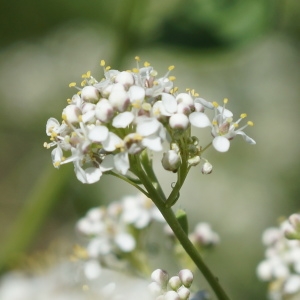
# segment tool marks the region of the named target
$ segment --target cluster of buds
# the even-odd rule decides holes
[[[254,140],[247,136],[243,131],[246,126],[254,124],[250,121],[239,129],[239,122],[247,116],[243,113],[237,121],[233,121],[232,114],[225,106],[229,100],[224,99],[224,104],[220,105],[215,102],[209,102],[199,97],[195,90],[188,90],[183,93],[178,93],[178,89],[172,85],[175,78],[169,74],[175,67],[170,65],[167,73],[162,77],[157,77],[157,73],[149,63],[145,62],[143,67],[139,67],[139,58],[136,56],[137,66],[131,70],[125,71],[112,70],[101,60],[101,65],[104,70],[104,78],[98,82],[89,72],[82,75],[83,80],[79,86],[72,82],[69,87],[74,87],[79,90],[68,102],[62,113],[62,123],[53,117],[49,119],[46,126],[46,133],[50,138],[50,142],[43,145],[48,149],[54,147],[51,154],[53,163],[56,168],[63,164],[73,162],[76,176],[82,183],[93,183],[98,181],[104,172],[113,170],[125,176],[128,171],[133,171],[130,158],[146,149],[152,151],[162,151],[164,142],[169,144],[169,150],[163,154],[162,164],[165,169],[176,172],[184,160],[189,166],[195,166],[200,162],[202,153],[206,148],[201,147],[197,138],[191,135],[191,126],[199,128],[211,127],[212,145],[217,151],[224,152],[228,151],[232,139],[237,135],[241,135],[249,144],[255,144]],[[204,109],[214,110],[214,115],[211,121]],[[210,173],[211,168],[206,164],[202,171],[206,174]]]
[[[193,276],[192,272],[188,269],[184,269],[179,272],[178,275],[170,277],[168,273],[164,270],[160,269],[156,269],[151,276],[152,281],[149,285],[149,290],[153,295],[155,300],[186,300],[190,299],[191,291],[190,293],[190,288],[192,284],[193,280]]]
[[[273,300],[282,299],[298,299],[300,295],[300,241],[287,239],[285,235],[290,235],[291,225],[287,219],[281,223],[279,227],[272,227],[267,229],[263,234],[262,239],[263,243],[266,247],[265,255],[265,259],[259,263],[257,270],[257,274],[260,279],[269,283],[269,290],[268,288],[269,299]]]
[[[106,207],[102,207],[94,208],[88,211],[85,217],[81,218],[77,223],[77,231],[84,236],[88,238],[88,245],[81,252],[85,255],[76,255],[85,260],[84,268],[84,272],[87,278],[92,279],[96,278],[100,275],[102,265],[113,268],[122,268],[127,261],[129,254],[136,250],[137,244],[141,244],[137,239],[143,235],[142,233],[144,229],[148,228],[153,221],[165,222],[157,208],[150,199],[142,194],[124,197],[121,201],[112,202]],[[80,253],[77,250],[75,254]]]

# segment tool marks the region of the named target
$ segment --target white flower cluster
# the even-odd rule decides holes
[[[257,271],[257,275],[261,280],[269,282],[269,298],[272,300],[280,300],[290,296],[295,296],[300,297],[300,240],[288,240],[285,236],[286,231],[290,229],[290,225],[287,220],[282,222],[279,227],[268,228],[263,234],[262,239],[263,243],[267,248],[265,252],[265,259],[258,264]]]
[[[93,208],[87,212],[86,216],[81,219],[77,222],[77,229],[80,233],[89,238],[84,257],[86,261],[84,265],[84,272],[87,278],[92,279],[97,278],[101,272],[101,264],[110,267],[116,267],[123,263],[122,256],[135,250],[137,245],[137,239],[138,233],[149,226],[151,222],[155,221],[164,222],[163,217],[151,200],[142,194],[134,196],[128,196],[117,202],[112,202],[106,207]]]
[[[178,275],[170,277],[168,273],[164,270],[160,269],[156,269],[151,275],[152,283],[150,283],[149,288],[150,292],[152,293],[156,300],[186,300],[190,299],[191,292],[189,288],[191,287],[193,280],[193,276],[192,272],[188,269],[184,269],[179,272]]]
[[[190,129],[191,125],[199,128],[210,127],[213,138],[212,144],[217,151],[226,152],[229,148],[230,142],[236,135],[240,135],[251,144],[255,144],[254,140],[248,137],[242,130],[248,125],[254,125],[249,121],[245,126],[238,128],[239,122],[247,115],[242,113],[241,118],[234,122],[230,111],[224,108],[228,99],[224,99],[224,105],[220,106],[215,102],[211,103],[199,97],[193,89],[183,93],[178,93],[177,88],[173,86],[174,77],[168,74],[175,66],[169,67],[167,74],[162,77],[157,77],[157,73],[149,63],[145,62],[143,68],[138,66],[131,70],[122,72],[105,67],[105,62],[101,61],[104,71],[105,78],[98,82],[89,72],[82,75],[83,80],[80,88],[74,83],[69,84],[80,91],[68,100],[68,104],[63,110],[61,123],[53,117],[49,119],[46,126],[46,132],[50,139],[50,143],[43,143],[46,148],[54,147],[51,154],[53,163],[56,168],[65,163],[73,162],[77,179],[84,183],[93,183],[98,181],[103,173],[110,170],[115,170],[124,176],[130,169],[130,156],[137,154],[146,149],[153,151],[162,151],[164,141],[169,143],[169,150],[163,156],[162,163],[166,170],[176,172],[182,160],[187,160],[191,166],[200,163],[201,148],[196,137],[191,137]],[[213,109],[215,113],[211,122],[204,109]],[[140,58],[136,57],[137,63]]]

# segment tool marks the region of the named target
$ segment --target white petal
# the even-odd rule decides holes
[[[99,168],[91,167],[86,169],[85,168],[86,183],[91,184],[96,182],[99,181],[100,178],[102,174],[101,170]]]
[[[156,136],[149,136],[151,137],[144,138],[142,141],[143,146],[144,146],[153,151],[162,151],[163,148],[161,142],[161,138]]]
[[[143,118],[139,118],[138,121],[136,132],[141,135],[144,136],[148,136],[158,131],[158,130],[160,126],[160,122],[156,119],[152,118],[142,117]]]
[[[108,171],[114,168],[114,160],[113,155],[106,155],[100,166],[101,171],[104,172]]]
[[[103,126],[95,126],[90,130],[88,134],[88,138],[92,141],[97,142],[101,142],[107,139],[108,137],[109,132],[107,127]]]
[[[227,138],[220,136],[218,136],[214,138],[212,143],[214,148],[218,151],[221,152],[227,152],[229,150],[230,144],[229,140]]]
[[[134,86],[131,86],[128,92],[131,104],[137,101],[143,102],[143,101],[145,97],[145,90],[141,87],[133,85]]]
[[[222,106],[218,106],[217,110],[218,110],[220,114],[223,114],[221,115],[226,118],[230,118],[234,115],[233,114],[230,110],[222,108],[224,107]]]
[[[247,142],[251,144],[256,144],[255,140],[254,140],[248,136],[242,131],[236,131],[235,133],[238,135],[242,135],[243,139]]]
[[[57,147],[53,149],[51,153],[52,161],[53,163],[60,162],[61,162],[62,156],[63,156],[63,152],[61,148],[59,147]]]
[[[126,152],[122,152],[115,155],[114,156],[115,167],[121,174],[125,175],[127,172],[130,166],[129,162],[128,153]]]
[[[112,125],[116,128],[124,128],[128,126],[133,120],[134,119],[134,115],[130,112],[125,112],[118,114],[113,120]]]
[[[117,235],[115,239],[115,242],[118,246],[123,252],[130,252],[135,249],[136,244],[134,238],[129,234],[125,233],[121,233]]]
[[[101,272],[101,268],[98,261],[96,260],[89,260],[91,261],[87,261],[84,266],[84,272],[86,277],[91,280],[98,278]]]
[[[214,105],[210,102],[209,102],[202,98],[197,98],[196,97],[195,102],[200,103],[206,108],[211,109],[215,108],[214,107]]]
[[[201,112],[194,112],[190,114],[189,119],[192,125],[199,128],[204,128],[210,126],[212,126],[210,121],[207,115]]]
[[[49,118],[51,119],[48,119],[46,126],[46,134],[49,136],[51,136],[51,132],[53,129],[56,133],[60,126],[60,124],[57,119],[53,118]]]
[[[105,151],[111,152],[115,150],[117,146],[123,143],[123,141],[115,134],[111,132],[109,132],[108,137],[105,141],[102,142],[103,147]]]
[[[177,102],[174,96],[171,95],[166,93],[162,93],[162,102],[164,106],[167,111],[167,112],[171,113],[171,114],[176,112],[177,110]]]

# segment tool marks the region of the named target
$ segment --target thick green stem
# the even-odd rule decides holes
[[[194,262],[203,275],[206,279],[215,293],[219,300],[230,300],[220,284],[217,277],[213,275],[213,274],[204,262],[202,258],[191,242],[178,221],[174,213],[170,207],[166,207],[165,203],[166,199],[162,198],[153,185],[149,180],[147,175],[144,170],[140,167],[137,171],[139,177],[144,186],[148,192],[150,197],[155,204],[158,208],[164,217],[166,221],[173,231],[178,240],[187,253]],[[137,156],[135,165],[137,168],[139,164],[138,162],[139,158]]]

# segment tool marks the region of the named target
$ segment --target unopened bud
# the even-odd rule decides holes
[[[151,279],[155,282],[162,286],[165,286],[167,284],[169,277],[167,271],[161,269],[157,269],[153,271],[151,275]]]
[[[185,130],[189,125],[189,121],[188,117],[184,114],[180,113],[175,113],[170,117],[169,122],[170,127],[174,129],[180,129]]]
[[[205,162],[203,165],[201,170],[202,174],[208,174],[212,173],[213,168],[211,164],[209,162]]]
[[[92,86],[86,86],[82,89],[81,94],[81,96],[84,101],[90,102],[94,102],[98,101],[100,97],[100,93],[99,90]]]
[[[193,281],[193,273],[188,269],[182,269],[179,273],[179,275],[178,273],[180,279],[182,283],[185,287],[190,287]]]
[[[179,289],[182,284],[181,280],[180,280],[179,276],[174,276],[169,279],[169,283],[168,283],[171,288],[176,291],[177,290]]]
[[[180,165],[181,162],[180,157],[176,151],[174,150],[169,150],[163,154],[163,157],[161,161],[163,166],[165,170],[171,171],[175,173],[178,169]]]

